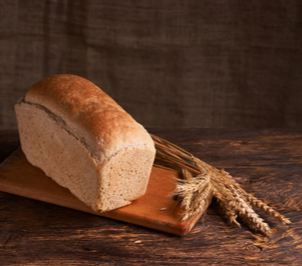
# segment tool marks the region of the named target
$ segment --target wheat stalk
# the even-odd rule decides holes
[[[238,215],[252,230],[258,230],[267,235],[271,235],[271,230],[266,222],[264,222],[253,209],[252,206],[257,207],[269,215],[280,221],[284,224],[290,224],[290,220],[286,218],[263,202],[242,189],[238,183],[234,180],[230,174],[223,170],[219,170],[199,159],[195,157],[190,153],[176,145],[155,135],[151,135],[156,147],[156,161],[161,163],[155,163],[155,166],[163,168],[177,170],[181,172],[183,178],[177,180],[176,188],[173,195],[177,197],[183,209],[182,221],[185,221],[201,212],[205,207],[210,194],[216,198],[220,207],[224,210],[226,216],[230,222],[240,225],[237,219]]]

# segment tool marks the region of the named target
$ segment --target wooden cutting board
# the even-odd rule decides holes
[[[0,191],[9,193],[41,201],[58,205],[65,207],[127,222],[142,226],[178,235],[184,235],[189,233],[206,208],[197,216],[190,220],[185,222],[180,222],[181,210],[178,203],[170,197],[175,188],[175,180],[178,174],[177,172],[165,170],[157,167],[153,167],[149,183],[146,194],[128,206],[104,213],[98,213],[93,211],[78,199],[67,189],[60,186],[51,179],[45,175],[43,171],[35,167],[29,163],[21,149],[19,148],[0,165]],[[210,204],[211,199],[207,200]]]

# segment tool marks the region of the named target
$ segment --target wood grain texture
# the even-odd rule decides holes
[[[19,97],[23,96],[32,84],[49,75],[66,73],[81,75],[95,83],[111,96],[143,125],[155,127],[182,127],[299,128],[302,124],[302,74],[302,9],[301,0],[255,0],[251,1],[233,0],[180,0],[176,1],[166,0],[88,0],[33,1],[7,0],[0,3],[1,16],[0,31],[1,35],[0,50],[0,129],[16,129],[16,122],[13,106]]]
[[[92,215],[0,192],[0,261],[5,265],[163,265],[302,265],[302,197],[301,172],[302,130],[226,130],[194,129],[172,130],[154,129],[150,131],[179,145],[217,168],[222,168],[231,173],[244,189],[263,200],[291,219],[292,224],[287,227],[262,214],[273,229],[274,235],[269,238],[257,233],[249,231],[245,226],[239,227],[228,224],[214,202],[209,208],[206,216],[199,220],[191,233],[183,238],[145,228]],[[0,150],[19,145],[17,135],[5,132],[0,132]]]

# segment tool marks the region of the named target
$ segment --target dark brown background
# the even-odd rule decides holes
[[[23,95],[31,85],[42,78],[53,74],[64,73],[78,74],[91,80],[111,96],[141,123],[148,127],[181,127],[294,128],[302,126],[302,2],[298,0],[228,0],[92,0],[88,1],[70,0],[44,1],[0,0],[0,129],[13,129],[17,127],[12,106],[18,98]]]

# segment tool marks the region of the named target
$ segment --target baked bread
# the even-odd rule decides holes
[[[38,82],[31,87],[24,98],[20,99],[15,106],[22,149],[30,163],[40,168],[58,184],[69,189],[74,195],[94,210],[102,212],[112,210],[129,204],[134,200],[145,194],[155,155],[154,143],[145,129],[139,124],[112,99],[98,87],[91,82],[78,76],[65,74],[51,76]]]

